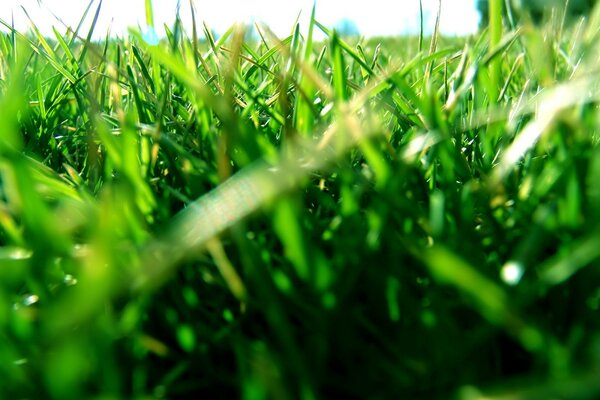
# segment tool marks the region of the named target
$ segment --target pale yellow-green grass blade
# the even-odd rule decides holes
[[[590,75],[557,85],[536,96],[519,110],[515,111],[512,115],[516,117],[527,111],[535,111],[534,119],[528,122],[502,154],[498,164],[494,169],[491,179],[492,186],[499,183],[515,166],[522,158],[538,141],[543,135],[549,132],[554,123],[560,116],[562,111],[577,105],[585,104],[600,99],[600,83],[595,75]]]
[[[145,4],[145,13],[146,23],[148,27],[153,28],[155,27],[154,20],[154,14],[153,9],[152,0],[143,0],[145,1],[144,6]]]

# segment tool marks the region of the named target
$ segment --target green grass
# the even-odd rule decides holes
[[[186,32],[178,20],[158,44],[150,34],[133,31],[128,38],[91,41],[93,31],[59,31],[47,38],[35,29],[25,33],[11,30],[0,35],[0,399],[178,399],[204,394],[211,398],[264,398],[591,399],[600,396],[600,268],[600,134],[599,7],[589,18],[570,25],[557,20],[504,29],[499,2],[491,10],[491,28],[469,38],[419,37],[410,38],[348,39],[320,24],[314,11],[309,27],[291,26],[289,37],[277,38],[265,27],[256,27],[253,36],[237,25],[216,39],[205,25]],[[152,2],[146,1],[147,25],[153,30]],[[312,37],[319,30],[328,36],[322,43]],[[86,11],[97,19],[100,8]]]

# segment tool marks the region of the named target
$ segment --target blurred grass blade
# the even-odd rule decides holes
[[[155,27],[154,22],[154,16],[153,9],[152,0],[144,0],[145,2],[145,11],[146,23],[148,27],[153,29]]]
[[[220,240],[216,238],[214,239],[210,239],[207,243],[207,248],[227,285],[232,293],[238,300],[242,301],[246,300],[247,295],[247,291],[242,280],[236,270],[227,257]]]
[[[509,318],[510,312],[508,306],[508,299],[506,295],[499,286],[490,281],[479,273],[476,269],[450,251],[440,246],[434,246],[426,251],[424,255],[424,260],[434,277],[442,283],[450,284],[455,287],[475,301],[480,312],[490,321],[496,323],[503,323]]]
[[[600,394],[600,374],[596,369],[579,373],[573,376],[557,378],[550,378],[537,383],[518,386],[511,389],[506,388],[486,391],[479,393],[479,391],[464,390],[458,398],[461,400],[532,400],[558,398],[563,399],[580,400],[597,398]]]
[[[563,283],[582,268],[592,265],[600,256],[600,233],[596,232],[586,237],[581,239],[562,250],[559,254],[542,264],[539,269],[538,274],[543,282],[550,285],[557,285]]]
[[[339,42],[340,40],[336,32],[334,30],[331,40],[331,51],[333,80],[332,85],[335,91],[336,97],[339,101],[344,101],[348,99],[348,92],[345,72],[345,64],[342,51],[342,48]]]
[[[499,163],[494,170],[494,174],[491,180],[492,184],[500,182],[515,166],[521,159],[551,127],[562,111],[570,107],[598,100],[600,96],[598,80],[593,75],[561,84],[540,94],[533,103],[525,106],[523,110],[535,107],[535,116],[517,135],[515,139],[502,155]],[[521,115],[517,110],[514,115]]]
[[[512,334],[518,337],[524,347],[531,351],[542,351],[545,347],[545,338],[542,332],[533,327],[529,326],[514,313],[509,306],[508,297],[501,287],[497,285],[478,272],[475,268],[449,250],[439,245],[435,245],[424,251],[423,260],[435,278],[441,283],[452,285],[474,302],[479,313],[492,323],[502,325]]]
[[[275,207],[273,222],[274,228],[284,247],[284,253],[294,266],[299,277],[304,280],[308,280],[310,273],[306,247],[305,242],[305,235],[299,222],[300,218],[297,205],[290,199],[282,198]]]
[[[57,55],[45,38],[38,29],[29,16],[23,7],[23,10],[29,20],[30,20],[33,31],[41,46],[43,50],[40,50],[31,40],[31,45],[34,51],[44,56],[52,66],[72,84],[75,84],[77,79],[62,65],[64,64],[63,60],[59,59]]]
[[[490,49],[495,49],[499,44],[502,38],[503,18],[503,7],[502,0],[489,0],[489,35]],[[500,60],[493,60],[489,67],[489,86],[490,90],[489,97],[490,104],[495,104],[498,97],[498,91],[501,77]]]

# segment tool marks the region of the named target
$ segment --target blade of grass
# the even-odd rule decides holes
[[[503,19],[502,0],[489,0],[489,21],[490,25],[489,29],[490,41],[490,49],[496,48],[500,43],[502,36]],[[500,86],[501,72],[501,65],[499,60],[493,60],[489,66],[489,100],[492,105],[496,104],[498,96],[498,90]]]
[[[146,23],[148,27],[154,29],[155,26],[154,21],[154,14],[153,9],[152,0],[144,0],[145,2],[145,13]]]

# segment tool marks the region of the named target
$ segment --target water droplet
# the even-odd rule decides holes
[[[521,262],[514,261],[508,261],[502,268],[500,274],[503,281],[509,285],[513,286],[519,283],[524,273],[524,268]]]
[[[333,103],[329,103],[321,110],[320,115],[320,116],[324,116],[328,114],[333,108]]]
[[[77,284],[78,282],[78,281],[74,276],[70,274],[66,274],[64,277],[63,281],[66,286],[73,286]]]
[[[39,297],[36,295],[31,294],[33,295],[28,295],[23,298],[23,305],[28,306],[30,306],[38,302],[39,301]]]
[[[6,257],[7,259],[12,260],[23,260],[28,259],[32,256],[32,252],[29,250],[21,248],[11,248],[7,249],[4,249],[4,251],[0,252],[0,258]]]

